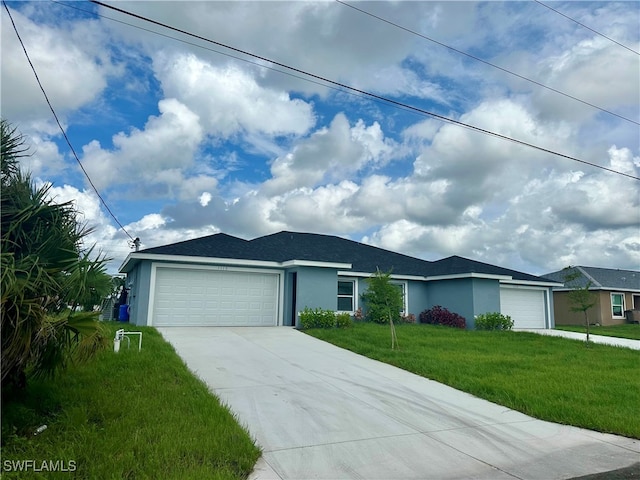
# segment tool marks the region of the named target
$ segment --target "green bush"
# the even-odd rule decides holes
[[[478,330],[511,330],[514,323],[510,316],[502,314],[498,312],[491,312],[479,315],[475,317],[475,328]]]
[[[385,273],[378,270],[378,271],[366,280],[368,288],[361,296],[366,308],[365,316],[365,320],[383,324],[389,324],[390,319],[398,323],[401,321],[401,313],[404,306],[404,302],[402,290],[396,285],[391,283],[390,272]]]
[[[352,320],[350,314],[345,312],[339,313],[330,310],[326,310],[319,308],[311,309],[307,306],[300,314],[300,324],[302,329],[319,328],[346,328],[352,326]]]
[[[350,314],[345,312],[341,312],[343,313],[336,313],[336,327],[339,328],[347,328],[351,326],[352,324],[352,320]]]

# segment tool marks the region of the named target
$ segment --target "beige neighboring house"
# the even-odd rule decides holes
[[[588,312],[589,324],[614,325],[640,321],[640,271],[601,268],[595,267],[577,266],[567,270],[563,270],[543,275],[543,277],[563,283],[567,273],[578,272],[579,276],[572,282],[562,287],[553,287],[553,293],[554,313],[556,325],[584,325],[584,313],[571,311],[571,304],[569,300],[569,293],[572,287],[585,287],[591,281],[590,290],[594,293],[596,304]]]

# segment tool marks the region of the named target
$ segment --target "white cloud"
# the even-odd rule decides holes
[[[24,135],[25,145],[29,145],[28,156],[20,158],[20,165],[22,170],[29,173],[34,177],[46,178],[48,176],[64,171],[65,167],[65,163],[63,155],[59,151],[57,145],[46,136],[32,130],[28,127],[23,130],[23,125],[13,125]]]
[[[173,99],[163,99],[158,104],[160,116],[150,116],[143,130],[134,129],[128,134],[121,132],[112,138],[114,149],[105,149],[96,140],[83,147],[83,164],[99,190],[112,186],[125,186],[128,190],[128,195],[135,197],[146,196],[162,196],[166,198],[177,198],[194,195],[206,188],[213,188],[218,183],[215,178],[204,175],[187,175],[186,172],[194,165],[194,157],[203,139],[203,133],[198,116],[177,100]]]
[[[539,71],[546,83],[556,89],[601,108],[625,115],[637,121],[640,117],[637,106],[640,99],[640,83],[637,78],[640,64],[637,56],[601,37],[593,37],[569,46],[555,57],[547,57],[539,62]],[[545,117],[556,117],[560,115],[566,119],[577,120],[595,117],[599,110],[558,95],[548,90],[538,89],[534,96],[534,101]],[[635,99],[635,108],[628,109],[630,99]]]
[[[212,198],[211,194],[208,192],[203,192],[198,199],[200,203],[203,207],[206,207],[208,205]]]
[[[355,183],[346,180],[336,184],[330,184],[313,189],[307,188],[296,189],[284,195],[272,198],[275,202],[269,216],[270,222],[277,222],[294,228],[301,231],[346,232],[359,230],[367,225],[367,220],[363,217],[358,218],[354,216],[349,205],[353,195],[359,188]]]
[[[154,65],[166,96],[177,98],[200,116],[204,129],[210,134],[226,137],[245,132],[262,134],[271,136],[284,135],[302,135],[312,127],[315,121],[311,104],[299,99],[292,99],[287,92],[263,87],[258,84],[251,74],[235,65],[217,66],[201,59],[192,54],[173,54],[159,53],[155,55]]]
[[[393,154],[394,142],[384,138],[381,128],[376,122],[367,127],[361,119],[352,128],[344,114],[337,114],[328,127],[320,129],[308,138],[298,143],[292,151],[276,159],[271,166],[272,179],[267,180],[261,189],[268,195],[276,195],[302,187],[312,187],[323,181],[335,181],[353,174],[367,166],[375,168],[388,162]]]
[[[108,76],[119,74],[120,70],[112,61],[104,44],[104,34],[99,21],[89,20],[66,23],[58,27],[36,23],[16,9],[9,9],[33,64],[52,104],[58,113],[63,115],[67,112],[79,108],[96,99],[106,87]],[[2,18],[2,117],[14,122],[32,121],[42,117],[51,117],[43,96],[16,36],[8,16],[3,11]]]

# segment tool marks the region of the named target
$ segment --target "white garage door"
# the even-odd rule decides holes
[[[152,314],[152,325],[157,326],[175,326],[179,325],[200,326],[275,326],[277,322],[278,292],[278,275],[271,273],[200,269],[157,267]]]
[[[532,289],[500,287],[500,302],[501,314],[509,315],[514,322],[514,328],[545,328],[545,314],[544,291]]]

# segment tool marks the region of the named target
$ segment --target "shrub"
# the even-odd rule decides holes
[[[352,321],[351,317],[349,313],[343,312],[341,313],[336,313],[335,315],[336,323],[336,327],[339,328],[347,328],[351,326],[352,325]]]
[[[385,324],[389,324],[390,318],[395,322],[401,320],[400,313],[403,309],[403,305],[404,301],[402,292],[397,285],[392,284],[390,278],[390,272],[386,273],[378,271],[366,280],[368,287],[361,297],[366,307],[365,319],[376,323]]]
[[[416,318],[415,314],[409,313],[409,314],[401,316],[401,323],[406,323],[415,324],[416,322]]]
[[[475,317],[475,328],[478,330],[511,330],[514,323],[510,316],[502,314],[498,312],[491,312],[479,315]]]
[[[440,306],[435,306],[432,308],[421,312],[419,317],[421,323],[449,326],[451,327],[465,329],[466,327],[466,322],[465,318],[456,313],[452,312],[445,308]]]
[[[333,312],[332,310],[326,310],[319,308],[311,309],[307,307],[300,313],[300,324],[302,329],[319,328],[345,328],[351,326],[352,322],[350,315],[346,312],[340,313]]]

